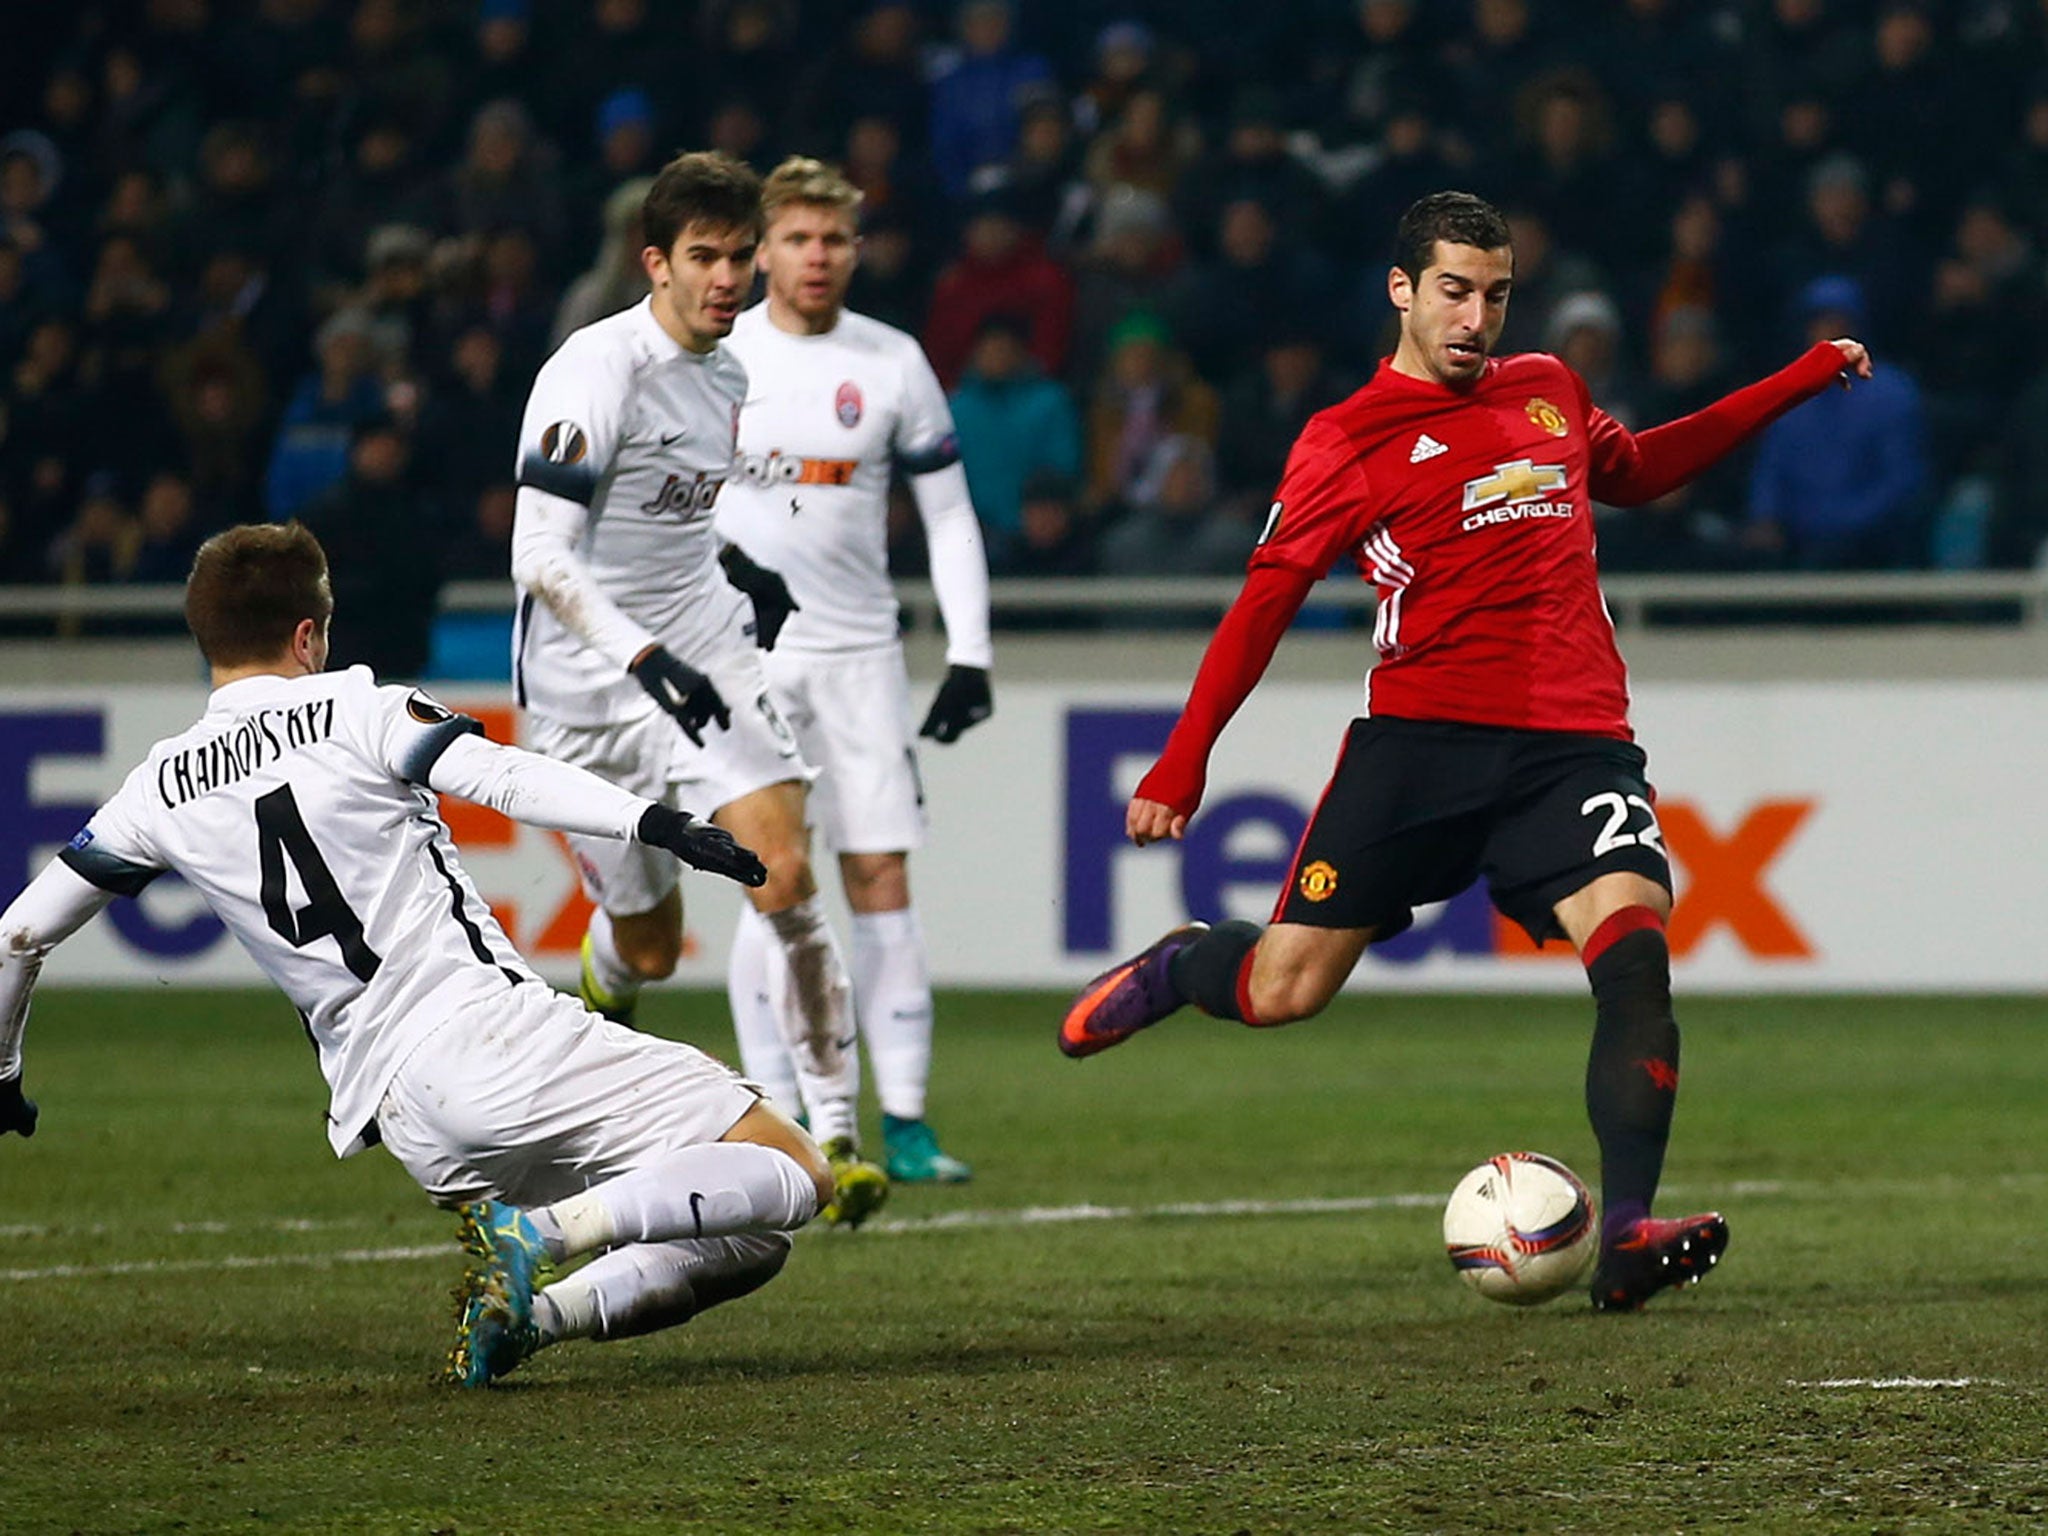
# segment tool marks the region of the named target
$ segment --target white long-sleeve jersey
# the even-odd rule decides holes
[[[514,638],[514,686],[519,702],[561,723],[587,725],[635,719],[656,706],[625,669],[642,650],[657,642],[692,665],[749,641],[752,609],[718,566],[713,510],[732,470],[746,372],[725,347],[692,354],[662,330],[649,300],[573,332],[536,375],[521,428],[511,574],[523,591]]]
[[[841,654],[895,643],[899,610],[887,570],[887,509],[892,467],[905,468],[926,530],[933,577],[946,630],[948,662],[987,668],[991,658],[987,564],[945,395],[916,339],[872,318],[844,311],[831,331],[815,336],[786,333],[771,323],[766,302],[741,314],[726,345],[744,364],[749,387],[739,423],[739,468],[718,503],[718,530],[756,561],[783,574],[800,607],[783,628],[777,651]]]
[[[192,886],[300,1013],[330,1090],[330,1139],[338,1155],[355,1149],[396,1069],[419,1040],[460,1008],[489,1004],[515,985],[543,986],[506,937],[465,873],[429,787],[472,799],[534,824],[575,832],[629,838],[649,802],[575,768],[483,740],[476,721],[452,714],[418,689],[379,685],[366,667],[314,676],[244,678],[215,690],[194,726],[157,744],[58,857],[0,916],[0,1078],[17,1074],[30,991],[44,955],[118,895],[132,895],[173,870]]]

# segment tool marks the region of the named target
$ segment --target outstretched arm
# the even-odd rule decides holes
[[[1791,365],[1692,414],[1635,435],[1606,414],[1588,407],[1593,465],[1589,488],[1594,499],[1619,507],[1648,503],[1688,482],[1762,428],[1838,379],[1870,378],[1871,364],[1867,350],[1852,338],[1817,343]]]
[[[34,1134],[37,1107],[22,1095],[22,1047],[32,990],[45,956],[110,903],[114,894],[91,883],[54,859],[0,916],[0,1135],[11,1130],[25,1136]]]
[[[1164,838],[1180,839],[1204,792],[1208,757],[1226,725],[1264,673],[1281,638],[1318,578],[1314,572],[1277,564],[1257,564],[1249,572],[1243,589],[1218,627],[1205,652],[1187,702],[1157,764],[1142,779],[1127,811],[1127,834],[1139,846]]]
[[[765,871],[757,857],[722,829],[661,804],[634,795],[581,768],[472,734],[449,742],[426,772],[430,788],[487,806],[523,823],[551,830],[635,841],[666,848],[691,866],[755,887],[765,882]]]

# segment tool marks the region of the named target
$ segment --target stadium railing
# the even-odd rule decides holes
[[[1618,628],[1856,620],[1984,623],[2038,627],[2048,620],[2048,568],[2023,571],[1617,575],[1602,580]],[[1241,588],[1238,578],[1076,578],[996,579],[990,591],[997,616],[1031,616],[1035,627],[1051,628],[1071,616],[1082,629],[1108,618],[1125,628],[1143,628],[1147,613],[1210,611],[1219,616]],[[61,632],[102,620],[178,620],[183,609],[180,585],[0,586],[0,619],[12,627],[51,623]],[[509,614],[515,601],[509,580],[464,580],[443,587],[439,611],[451,615]],[[1315,588],[1307,607],[1335,618],[1373,606],[1375,591],[1361,580],[1333,577]],[[937,603],[929,581],[905,581],[897,589],[912,628],[927,629],[937,622]]]

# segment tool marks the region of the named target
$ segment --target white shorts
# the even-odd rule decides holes
[[[627,721],[593,726],[564,725],[529,710],[524,744],[538,753],[580,766],[634,793],[704,817],[752,792],[785,781],[809,782],[816,774],[800,754],[796,737],[771,700],[759,650],[750,647],[726,653],[703,667],[731,711],[731,727],[722,730],[715,721],[705,726],[703,747],[693,744],[671,717],[656,707]],[[636,915],[654,909],[678,884],[680,864],[669,852],[628,841],[571,834],[568,838],[588,897],[614,915]]]
[[[795,732],[803,757],[818,766],[819,777],[809,798],[809,819],[832,851],[844,853],[901,853],[924,845],[928,821],[914,743],[908,678],[900,645],[837,657],[778,651],[761,653],[774,702]]]
[[[691,1146],[717,1141],[763,1096],[758,1087],[696,1048],[612,1024],[542,984],[515,987],[509,999],[459,1013],[425,1038],[400,1067],[381,1101],[376,1124],[384,1144],[435,1201],[445,1206],[488,1196],[526,1205],[552,1202]]]

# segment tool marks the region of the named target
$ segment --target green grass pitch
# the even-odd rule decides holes
[[[1527,1313],[1487,1304],[1458,1284],[1439,1245],[1439,1201],[1466,1167],[1495,1151],[1531,1146],[1596,1171],[1579,1099],[1589,1009],[1577,1000],[1349,998],[1318,1022],[1261,1034],[1186,1016],[1096,1060],[1066,1062],[1051,1044],[1059,998],[964,992],[943,997],[933,1120],[979,1176],[962,1189],[904,1189],[868,1231],[804,1233],[782,1278],[758,1295],[655,1338],[551,1350],[491,1392],[456,1394],[431,1379],[449,1340],[455,1232],[382,1152],[337,1164],[322,1139],[320,1083],[294,1016],[273,994],[46,991],[28,1038],[28,1085],[45,1109],[40,1135],[0,1146],[0,1530],[443,1532],[2039,1531],[2048,1521],[2048,1002],[2015,999],[1693,1000],[1683,1006],[1686,1078],[1662,1208],[1724,1208],[1735,1241],[1709,1282],[1628,1319],[1594,1316],[1580,1294]],[[720,998],[653,995],[648,1023],[730,1054]]]

